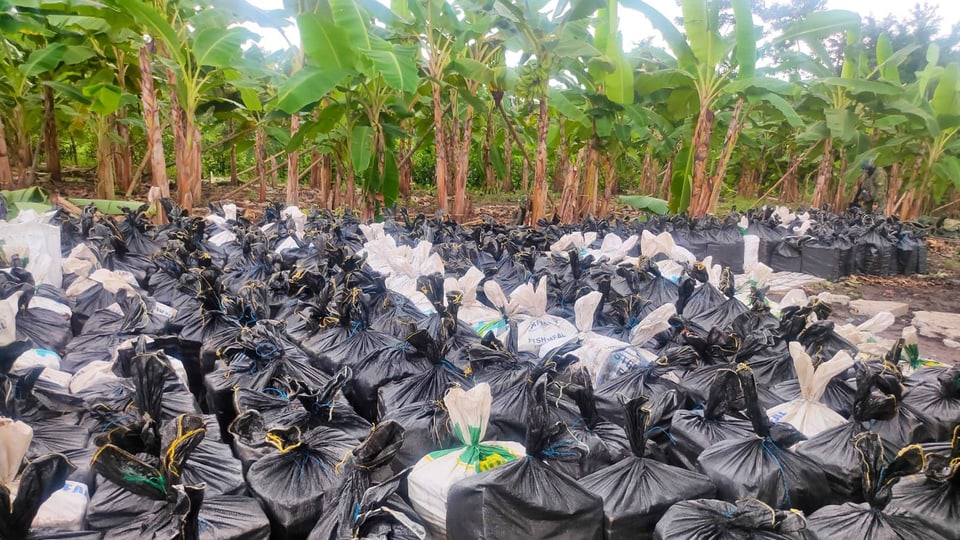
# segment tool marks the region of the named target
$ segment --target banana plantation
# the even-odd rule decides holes
[[[929,42],[894,39],[883,31],[867,40],[866,21],[853,12],[813,9],[769,25],[755,0],[680,0],[682,17],[674,21],[641,0],[288,0],[271,11],[236,0],[0,0],[0,190],[41,186],[55,193],[85,169],[99,199],[129,199],[149,186],[153,197],[173,197],[184,209],[203,207],[212,184],[235,184],[232,197],[267,199],[267,185],[284,185],[287,203],[356,208],[369,217],[420,190],[432,194],[437,209],[461,221],[471,214],[471,195],[517,191],[530,222],[555,215],[567,222],[610,213],[623,196],[641,208],[700,216],[716,212],[721,201],[771,199],[783,204],[842,207],[853,197],[864,162],[886,170],[889,180],[881,210],[904,219],[955,212],[960,188],[960,72],[956,52]],[[619,20],[626,10],[641,13],[655,30],[638,44],[626,43]],[[290,29],[286,46],[273,50],[260,46],[256,29]]]

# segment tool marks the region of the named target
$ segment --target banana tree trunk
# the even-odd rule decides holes
[[[512,173],[512,168],[513,162],[512,158],[513,152],[513,139],[510,137],[505,137],[504,146],[504,157],[505,165],[504,176],[501,180],[501,191],[506,192],[513,192]]]
[[[236,151],[236,140],[230,142],[230,147],[229,164],[231,184],[237,187],[240,183],[238,174]],[[232,134],[234,134],[234,124],[233,119],[228,119],[228,131]]]
[[[529,193],[529,177],[530,165],[529,160],[525,158],[522,163],[521,184],[521,190],[525,195]]]
[[[262,126],[257,126],[255,133],[255,167],[259,185],[259,202],[266,202],[266,179],[267,173],[266,166],[265,132]]]
[[[565,176],[561,194],[561,199],[558,212],[563,223],[571,223],[576,219],[580,177],[583,165],[589,150],[589,145],[584,145],[577,153],[574,163],[565,169]]]
[[[691,187],[691,193],[699,200],[696,205],[691,200],[690,214],[694,216],[701,216],[706,213],[710,195],[712,195],[708,185],[707,165],[709,157],[710,144],[715,117],[715,113],[704,102],[701,106],[692,139],[693,163],[693,171]]]
[[[743,125],[741,114],[744,101],[741,97],[735,105],[727,132],[725,136],[723,149],[714,175],[709,181],[709,185],[710,189],[707,195],[710,198],[704,202],[704,213],[711,213],[715,212],[718,202],[720,193],[725,182],[728,165]]]
[[[491,150],[494,132],[492,124],[492,107],[488,112],[486,120],[484,139],[481,148],[481,159],[483,163],[484,171],[484,187],[487,192],[493,192],[496,186],[496,180],[495,171],[491,159]]]
[[[22,106],[18,104],[13,108],[13,121],[16,155],[17,178],[14,187],[19,188],[26,187],[27,183],[27,169],[32,166],[32,153],[30,136],[26,129],[24,112]]]
[[[447,187],[449,167],[448,166],[447,147],[445,139],[443,126],[442,105],[440,87],[438,83],[432,83],[433,111],[435,138],[435,179],[437,190],[437,209],[439,212],[446,213],[447,207]]]
[[[900,167],[900,163],[894,163],[891,168],[888,188],[886,194],[886,200],[882,202],[882,210],[885,216],[893,216],[896,210],[896,201],[902,185],[902,179]]]
[[[599,177],[600,171],[600,153],[596,140],[591,139],[588,144],[589,148],[586,160],[585,175],[581,188],[578,212],[578,215],[581,219],[587,215],[596,215],[596,200],[598,192]]]
[[[189,183],[187,168],[187,158],[188,148],[186,119],[176,92],[177,76],[172,70],[166,69],[167,77],[172,90],[169,92],[171,121],[171,125],[173,133],[175,166],[175,173],[179,202],[182,207],[188,197]]]
[[[571,158],[568,154],[568,143],[565,129],[562,117],[558,122],[559,128],[559,146],[555,149],[554,154],[556,157],[552,185],[552,190],[558,192],[562,190],[564,185],[567,169],[571,166],[570,162]]]
[[[13,178],[3,122],[4,121],[0,120],[0,188],[8,189],[13,187]]]
[[[141,95],[142,111],[145,127],[146,138],[151,174],[151,185],[160,188],[162,197],[169,197],[170,193],[162,140],[162,133],[159,118],[159,111],[149,55],[148,44],[140,48]]]
[[[413,178],[412,169],[412,155],[410,159],[401,159],[398,165],[399,187],[399,193],[405,199],[409,197]],[[410,138],[402,138],[397,141],[397,155],[406,157],[414,146],[414,141]]]
[[[531,215],[529,219],[529,224],[534,225],[546,215],[547,189],[547,136],[549,124],[548,113],[548,98],[542,94],[539,101],[539,113],[537,127],[538,142],[535,160],[535,169]]]
[[[669,159],[659,189],[659,193],[663,198],[668,199],[671,194],[670,186],[672,182],[673,172],[677,155],[675,151]]]
[[[113,151],[114,163],[116,174],[116,181],[122,192],[126,193],[131,186],[133,174],[133,161],[131,152],[130,135],[129,127],[121,120],[126,117],[126,113],[122,109],[116,113],[114,124],[119,141],[113,141]]]
[[[184,210],[188,211],[201,202],[201,159],[202,143],[200,131],[193,120],[187,119],[184,126],[186,132],[184,164],[185,170],[183,176],[183,187],[180,192],[182,199],[180,205]]]
[[[344,183],[342,168],[342,166],[338,164],[335,174],[332,178],[334,180],[331,186],[331,200],[332,198],[331,207],[334,208],[339,208],[343,203],[343,198],[342,187]]]
[[[474,115],[474,109],[472,105],[468,105],[466,109],[466,116],[464,120],[456,155],[455,180],[455,188],[453,210],[453,217],[457,220],[461,221],[465,219],[467,214],[467,184],[469,168],[469,163],[470,147],[472,140],[472,130]]]
[[[648,145],[644,154],[644,158],[642,163],[640,191],[644,194],[648,194],[652,192],[654,188],[655,178],[655,166],[653,162],[652,152],[652,148]]]
[[[618,192],[618,178],[616,164],[615,160],[608,155],[605,160],[604,172],[605,184],[604,195],[600,205],[599,215],[605,218],[609,215],[609,210],[611,206],[611,202]]]
[[[110,124],[109,118],[101,115],[97,120],[97,194],[98,198],[110,200],[114,198],[115,185],[114,166],[112,155],[112,142],[109,136]]]
[[[795,151],[791,150],[788,171],[783,186],[781,196],[781,200],[788,203],[797,202],[799,197],[798,174],[796,165],[799,158]]]
[[[287,205],[293,205],[295,206],[299,204],[299,151],[295,150],[288,153],[287,158],[287,175],[286,198]],[[300,126],[300,118],[294,114],[290,119],[290,133],[292,138],[296,134]]]
[[[840,153],[840,169],[836,177],[837,184],[836,188],[836,192],[833,204],[834,206],[834,211],[840,211],[845,208],[846,198],[846,187],[844,181],[847,165],[847,158],[845,149],[841,148]],[[872,209],[868,209],[868,211],[872,211]]]
[[[826,194],[833,172],[832,138],[825,139],[824,147],[819,167],[811,206],[815,208],[820,208],[825,201]]]
[[[45,149],[46,170],[49,175],[51,180],[55,183],[61,182],[61,166],[59,142],[55,111],[55,105],[53,89],[45,84],[42,88],[44,113],[44,132],[43,136]]]
[[[332,158],[328,153],[322,154],[317,173],[321,199],[323,208],[330,208],[331,204],[330,197],[333,174],[332,167]]]

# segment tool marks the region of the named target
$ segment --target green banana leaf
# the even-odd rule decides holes
[[[123,209],[128,209],[133,210],[139,208],[144,204],[143,202],[129,201],[106,200],[92,199],[66,198],[69,202],[81,208],[85,207],[92,203],[101,213],[111,215],[118,215],[123,214]]]
[[[629,196],[627,195],[621,195],[619,198],[621,202],[632,207],[642,211],[651,212],[660,215],[664,215],[668,213],[668,202],[662,199],[648,196],[636,195]]]

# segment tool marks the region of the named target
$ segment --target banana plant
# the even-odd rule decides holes
[[[356,184],[361,186],[367,214],[371,214],[376,205],[392,206],[398,195],[399,185],[396,155],[389,132],[390,105],[398,94],[413,94],[419,87],[419,74],[415,59],[419,51],[415,46],[393,41],[396,16],[388,7],[363,3],[353,0],[330,0],[316,3],[312,12],[302,12],[296,17],[307,64],[281,87],[278,108],[286,113],[294,113],[326,100],[327,105],[319,111],[322,116],[326,107],[336,106],[342,120],[341,139],[331,146],[344,152],[338,155],[342,174],[346,180],[346,204],[354,207]],[[300,129],[310,131],[317,124],[307,121]],[[329,134],[337,132],[328,130],[324,138],[329,139]]]
[[[695,215],[702,215],[709,209],[711,197],[703,195],[713,192],[708,171],[711,143],[718,103],[724,98],[724,87],[735,78],[746,79],[754,77],[756,58],[756,37],[748,0],[736,0],[732,1],[735,23],[732,35],[721,35],[720,2],[715,0],[684,0],[680,2],[683,18],[683,33],[651,5],[639,0],[623,0],[623,5],[636,9],[646,16],[667,43],[673,55],[671,69],[661,74],[663,78],[686,79],[682,84],[692,90],[692,96],[697,102],[696,121],[690,138],[681,148],[671,187],[670,207],[673,212],[689,211]],[[695,206],[691,206],[692,194],[700,195]]]
[[[198,112],[205,95],[221,84],[223,71],[234,66],[242,54],[241,45],[249,40],[257,38],[256,34],[234,23],[241,19],[236,12],[222,5],[195,7],[172,0],[156,0],[149,2],[138,0],[109,0],[107,4],[114,11],[105,15],[112,20],[125,21],[127,25],[149,35],[160,53],[170,86],[171,104],[171,121],[174,125],[175,151],[177,158],[177,182],[179,205],[188,210],[200,201],[202,170],[201,154],[202,144]]]

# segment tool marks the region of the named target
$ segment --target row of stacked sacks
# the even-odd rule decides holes
[[[903,339],[887,342],[873,335],[891,322],[888,313],[858,327],[831,323],[829,306],[794,290],[776,303],[765,297],[761,272],[739,291],[728,268],[689,260],[689,251],[659,235],[624,234],[636,225],[588,220],[578,229],[544,222],[529,230],[486,223],[467,228],[448,221],[400,214],[373,225],[352,217],[271,206],[262,222],[252,223],[219,206],[205,219],[184,216],[168,203],[171,225],[153,228],[140,210],[118,220],[87,210],[80,218],[52,215],[62,231],[63,283],[37,283],[19,263],[0,273],[0,448],[1,538],[631,538],[763,537],[768,538],[956,538],[960,507],[960,369],[923,360],[908,329]]]
[[[922,232],[892,217],[883,217],[854,211],[839,215],[813,209],[793,212],[784,207],[767,207],[742,215],[739,224],[746,238],[757,238],[757,261],[777,271],[801,272],[832,280],[851,274],[890,275],[927,274],[927,249]]]

